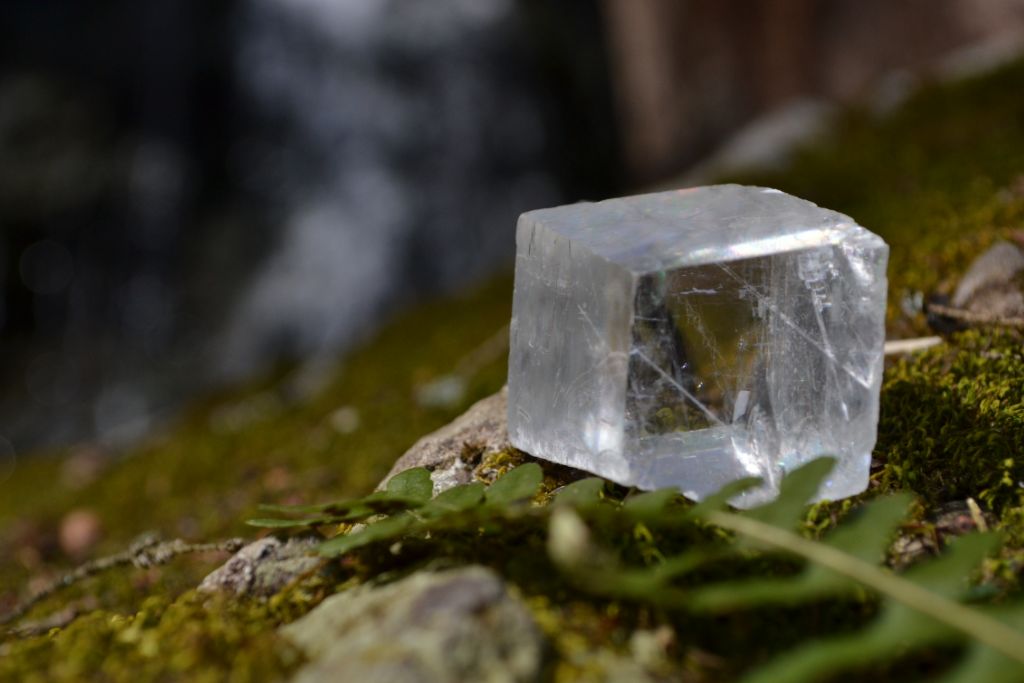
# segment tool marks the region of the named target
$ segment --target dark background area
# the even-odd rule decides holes
[[[365,339],[392,310],[472,284],[510,263],[514,221],[523,209],[631,192],[691,170],[750,122],[772,115],[798,133],[813,126],[806,114],[849,102],[880,109],[920,80],[949,77],[1019,49],[1024,13],[1020,0],[906,0],[690,0],[523,1],[501,0],[166,0],[103,2],[8,0],[0,11],[0,446],[20,451],[89,438],[115,445],[135,439],[200,391],[253,377],[283,362],[313,362]]]

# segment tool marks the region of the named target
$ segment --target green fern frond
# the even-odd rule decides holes
[[[433,485],[429,472],[423,468],[415,468],[398,473],[389,481],[385,490],[376,492],[360,499],[311,505],[260,505],[259,510],[289,515],[316,515],[312,517],[281,517],[248,519],[247,525],[263,528],[285,529],[356,523],[377,515],[394,513],[423,506],[431,501]]]
[[[963,653],[941,680],[951,683],[1024,681],[1024,607],[972,604],[980,595],[968,579],[974,570],[1000,546],[999,536],[980,532],[955,539],[938,556],[897,574],[884,566],[886,552],[914,502],[908,495],[885,496],[862,505],[819,541],[802,534],[808,503],[832,468],[832,460],[822,458],[793,471],[782,483],[780,494],[773,502],[741,513],[730,509],[727,501],[758,483],[755,479],[736,482],[697,505],[666,489],[618,498],[601,478],[582,479],[557,490],[548,506],[532,504],[541,489],[544,473],[535,462],[512,469],[488,487],[478,483],[457,486],[431,498],[432,485],[427,470],[411,470],[392,479],[386,490],[359,500],[272,510],[307,517],[251,520],[264,527],[319,526],[339,521],[364,521],[366,525],[325,541],[317,549],[323,557],[337,557],[366,547],[415,537],[430,544],[448,531],[484,540],[487,532],[518,520],[547,531],[548,556],[569,584],[598,598],[627,601],[685,613],[714,615],[806,605],[827,600],[862,600],[871,595],[877,615],[858,630],[837,636],[810,638],[746,675],[747,683],[815,681],[841,672],[892,661],[929,648],[953,646]],[[644,560],[638,565],[625,562],[617,551],[638,528],[651,543],[664,542],[672,552],[632,553]],[[789,570],[751,574],[750,568],[773,557],[782,560]],[[748,569],[715,578],[722,564]]]

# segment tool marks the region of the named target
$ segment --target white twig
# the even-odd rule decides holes
[[[942,343],[943,339],[939,335],[919,338],[892,340],[886,341],[884,345],[884,355],[898,355],[918,352],[932,347]]]

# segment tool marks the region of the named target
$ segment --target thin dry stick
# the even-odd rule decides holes
[[[132,565],[138,568],[146,568],[166,563],[178,556],[185,554],[217,551],[234,553],[244,546],[245,541],[235,538],[213,543],[190,544],[180,539],[176,539],[162,542],[155,538],[149,538],[120,553],[91,561],[83,564],[19,603],[10,611],[0,617],[0,625],[10,624],[23,616],[37,604],[62,589],[105,571],[121,566]]]
[[[884,355],[898,355],[918,352],[942,343],[943,339],[937,336],[931,336],[929,337],[894,340],[886,341],[884,345]]]
[[[928,305],[927,311],[970,324],[985,325],[994,325],[1019,329],[1024,329],[1024,317],[1003,317],[956,308],[933,303]]]

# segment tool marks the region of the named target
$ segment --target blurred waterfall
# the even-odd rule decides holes
[[[601,27],[596,7],[554,10],[548,3],[487,0],[111,0],[99,7],[68,0],[14,0],[0,9],[0,340],[0,449],[8,440],[18,452],[85,439],[120,446],[145,435],[190,398],[218,384],[251,377],[283,360],[322,360],[371,335],[390,311],[467,285],[511,263],[515,220],[523,210],[608,191],[609,144],[593,144],[613,130],[599,41]],[[575,26],[580,44],[565,42],[554,27]]]
[[[275,241],[227,322],[217,364],[227,377],[242,376],[281,356],[294,357],[336,349],[371,331],[380,312],[395,304],[463,285],[511,259],[515,219],[520,211],[557,202],[556,184],[546,172],[545,133],[537,96],[525,70],[525,41],[512,0],[244,0],[239,6],[237,67],[244,105],[254,123],[252,134],[238,144],[236,162],[249,190],[261,198],[275,228]]]

